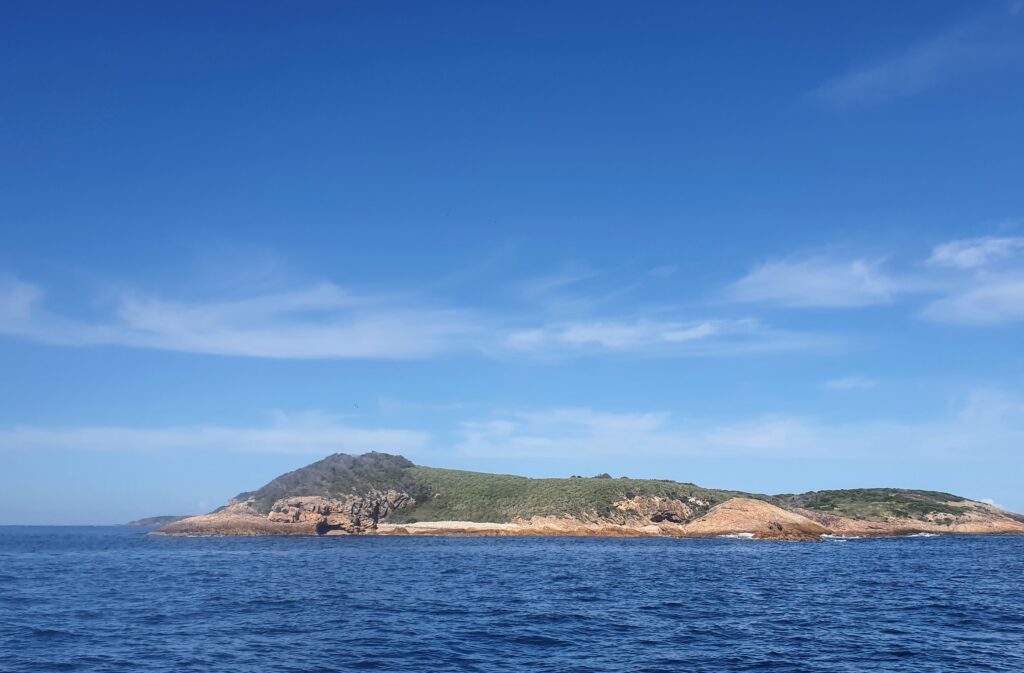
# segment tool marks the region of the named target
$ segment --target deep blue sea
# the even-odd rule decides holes
[[[1024,671],[1024,538],[960,536],[797,543],[720,540],[529,538],[160,538],[136,529],[95,527],[0,527],[0,672],[176,672],[479,671],[678,672],[785,671],[911,671],[915,672]]]

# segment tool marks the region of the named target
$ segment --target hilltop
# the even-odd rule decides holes
[[[854,535],[889,535],[925,532],[986,533],[1024,533],[1024,517],[950,493],[890,488],[819,491],[800,494],[765,495],[709,488],[668,480],[613,478],[608,475],[543,479],[418,466],[401,456],[374,452],[358,456],[335,454],[277,478],[257,490],[241,493],[215,512],[168,523],[160,532],[171,535],[260,535],[421,534],[663,536],[696,537],[734,534],[777,539],[818,539],[823,534]]]

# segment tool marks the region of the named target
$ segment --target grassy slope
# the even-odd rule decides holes
[[[712,506],[740,494],[703,488],[690,484],[656,480],[597,478],[560,478],[536,479],[517,476],[470,472],[417,466],[407,469],[429,494],[415,509],[399,513],[395,521],[465,520],[481,522],[506,522],[516,518],[528,518],[532,516],[596,514],[600,516],[611,514],[617,501],[639,495],[660,496],[684,500],[690,497],[708,502]]]
[[[812,492],[796,495],[786,495],[776,496],[792,507],[799,507],[815,511],[858,519],[879,521],[891,516],[921,520],[929,513],[962,514],[969,508],[949,503],[965,501],[961,497],[941,492],[875,488],[823,491]]]

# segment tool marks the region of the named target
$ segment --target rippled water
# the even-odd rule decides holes
[[[818,671],[836,673],[851,671],[1024,671],[1024,538],[941,537],[804,544],[735,540],[493,539],[420,538],[198,539],[146,537],[142,531],[114,528],[0,528],[0,671],[312,672],[368,669],[417,672],[458,671]]]

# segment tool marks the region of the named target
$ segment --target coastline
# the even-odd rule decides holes
[[[830,536],[840,539],[879,537],[902,537],[925,534],[997,535],[1006,534],[1024,535],[1024,522],[1004,516],[1000,510],[981,504],[976,511],[956,521],[928,521],[894,518],[884,521],[859,520],[804,510],[786,510],[763,501],[744,498],[734,498],[712,508],[704,515],[687,522],[658,521],[642,518],[612,520],[600,517],[545,516],[501,522],[483,522],[452,520],[401,522],[374,519],[352,520],[315,508],[311,510],[293,509],[286,520],[261,516],[243,504],[236,503],[217,513],[186,518],[167,525],[150,534],[165,536],[209,537],[216,536],[360,536],[512,537],[711,538],[738,536],[759,540],[820,541]]]

